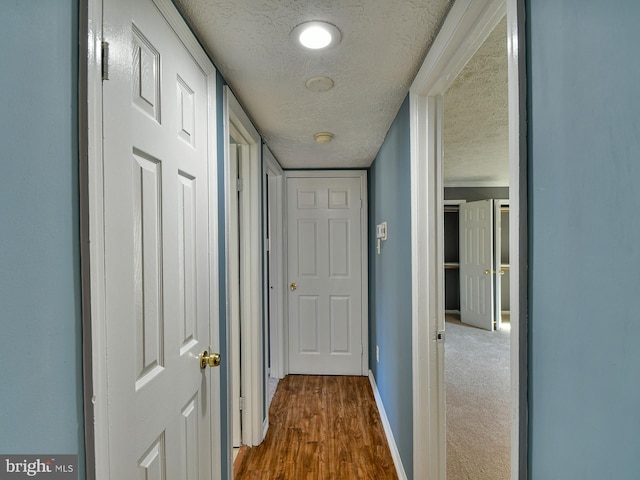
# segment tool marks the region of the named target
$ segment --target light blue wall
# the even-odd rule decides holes
[[[530,478],[536,479],[625,480],[638,479],[640,474],[640,226],[640,98],[638,91],[640,74],[639,33],[640,3],[636,0],[529,0],[527,4],[529,61],[528,70],[529,93],[530,299]]]
[[[73,0],[13,0],[0,2],[0,182],[0,453],[79,454],[82,464],[84,455],[83,425],[80,290],[77,107],[77,2]],[[85,477],[82,465],[80,475]]]
[[[408,477],[412,479],[413,465],[412,367],[411,268],[411,225],[409,101],[406,97],[369,172],[369,333],[370,368],[374,375]],[[382,221],[388,222],[388,240],[383,242],[381,255],[376,254],[375,227]],[[380,363],[376,363],[376,344],[380,350]]]

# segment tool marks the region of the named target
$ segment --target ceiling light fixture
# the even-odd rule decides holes
[[[326,22],[320,21],[311,21],[300,24],[291,31],[290,37],[302,46],[310,50],[320,50],[334,47],[341,42],[341,32],[336,26]]]

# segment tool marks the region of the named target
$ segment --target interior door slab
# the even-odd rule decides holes
[[[152,0],[110,0],[104,2],[104,32],[110,47],[110,79],[103,82],[105,306],[108,396],[109,477],[121,479],[144,478],[183,478],[209,480],[212,476],[211,370],[200,366],[199,354],[209,349],[210,332],[209,205],[208,150],[208,78]]]
[[[289,317],[289,373],[357,375],[362,375],[362,301],[363,281],[362,274],[361,193],[361,178],[324,178],[287,178]]]
[[[460,301],[461,322],[491,331],[494,329],[494,294],[495,282],[494,247],[493,243],[494,231],[494,214],[493,199],[461,204],[460,209]]]

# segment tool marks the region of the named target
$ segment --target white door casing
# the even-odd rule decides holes
[[[102,157],[96,152],[101,148],[94,143],[90,154],[90,225],[98,247],[91,250],[92,292],[96,307],[92,307],[94,378],[96,406],[96,473],[99,478],[219,478],[219,397],[219,372],[200,368],[199,354],[218,346],[216,329],[217,289],[216,240],[211,236],[216,232],[214,141],[215,71],[171,3],[163,0],[123,1],[104,1],[103,34],[109,45],[109,79],[103,82],[103,91],[88,100],[92,103],[102,100],[102,118],[93,120],[103,127]]]
[[[240,302],[241,356],[241,389],[244,406],[242,410],[242,443],[248,446],[259,445],[263,439],[264,408],[263,395],[264,378],[262,373],[264,363],[262,325],[262,241],[261,176],[261,137],[229,88],[225,86],[223,92],[223,106],[225,149],[225,225],[227,250],[225,254],[227,286],[227,342],[232,358],[234,353],[231,331],[231,318],[232,290],[236,287]],[[240,261],[239,287],[232,282],[230,268],[232,261],[229,250],[231,223],[239,221],[231,217],[231,198],[237,195],[237,179],[230,174],[231,164],[230,138],[237,142],[242,172],[242,200],[240,219],[240,236],[238,257]],[[227,373],[231,378],[227,401],[229,419],[233,416],[233,393],[235,389],[231,369]],[[228,474],[232,475],[233,458],[231,449],[233,429],[229,428],[228,447],[226,452],[229,469]]]
[[[271,343],[264,348],[269,355],[265,360],[270,362],[270,370],[267,377],[282,379],[285,375],[285,358],[286,350],[284,338],[283,297],[283,292],[286,293],[285,285],[286,279],[283,279],[283,236],[284,232],[283,223],[285,212],[283,198],[284,172],[267,146],[263,146],[263,171],[266,173],[263,186],[264,201],[264,218],[270,220],[265,229],[269,229],[269,241],[265,243],[265,259],[269,251],[269,277],[265,276],[264,290],[268,293],[268,304],[270,320],[270,334],[268,339]]]
[[[460,205],[460,301],[461,321],[486,330],[493,331],[494,327],[495,280],[494,245],[494,207],[493,200],[480,200],[482,201],[468,202]]]
[[[309,176],[309,172],[301,172],[299,177],[288,176],[286,185],[287,205],[287,247],[289,342],[289,373],[353,375],[365,375],[367,366],[365,344],[367,344],[365,306],[367,282],[364,266],[366,259],[366,220],[364,171],[361,176],[345,176],[320,172],[315,176]]]

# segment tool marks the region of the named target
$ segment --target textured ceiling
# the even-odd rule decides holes
[[[427,51],[452,3],[446,0],[174,0],[225,78],[282,166],[286,168],[318,168],[367,167],[373,161]],[[342,42],[335,48],[322,52],[303,51],[290,40],[290,32],[296,25],[311,20],[323,20],[335,25],[342,31]],[[328,76],[335,81],[334,89],[324,92],[312,92],[305,88],[305,81],[315,76]],[[324,131],[335,133],[331,144],[316,144],[313,134]]]
[[[508,111],[507,42],[506,19],[502,19],[449,88],[444,97],[444,180],[445,186],[483,185],[488,186],[508,186],[509,177],[508,162]]]

